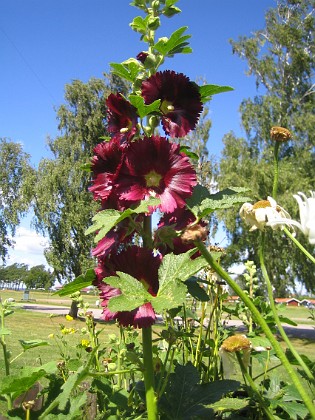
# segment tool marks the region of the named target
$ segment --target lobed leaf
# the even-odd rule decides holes
[[[243,194],[250,190],[248,188],[238,187],[233,187],[227,188],[214,194],[210,194],[210,192],[204,187],[200,185],[197,185],[194,190],[193,194],[187,201],[187,205],[194,215],[199,219],[200,219],[210,214],[216,210],[231,208],[235,205],[239,205],[251,200],[251,198]]]
[[[186,26],[180,28],[173,33],[169,38],[160,38],[154,46],[154,48],[164,56],[171,56],[177,53],[188,53],[192,51],[190,47],[187,47],[188,43],[184,42],[192,36],[190,35],[186,35],[182,36],[188,27]]]
[[[112,297],[109,301],[108,307],[112,312],[123,311],[130,311],[135,309],[150,301],[154,298],[151,294],[147,292],[142,283],[130,275],[126,273],[117,271],[117,276],[112,276],[104,278],[104,282],[108,284],[113,287],[120,289],[121,295]]]
[[[155,101],[148,105],[147,106],[144,102],[144,98],[140,96],[136,95],[129,95],[129,100],[132,105],[137,108],[137,112],[140,118],[143,118],[150,114],[157,112],[160,112],[160,106],[161,100],[159,99]]]

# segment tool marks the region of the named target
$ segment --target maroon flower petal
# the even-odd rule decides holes
[[[137,122],[138,118],[136,108],[119,93],[117,94],[110,94],[106,101],[106,104],[108,108],[107,122],[108,124],[108,131],[114,134],[119,136],[120,140],[130,140],[134,136],[137,131]]]
[[[195,128],[203,108],[198,87],[195,83],[191,82],[189,78],[183,74],[168,70],[156,73],[142,83],[142,95],[146,104],[150,104],[159,98],[161,101],[160,109],[162,113],[162,124],[164,131],[172,137],[182,137]]]
[[[92,159],[92,170],[93,174],[92,185],[89,189],[93,194],[95,200],[106,200],[111,194],[122,163],[123,155],[123,149],[120,145],[119,141],[113,139],[109,142],[103,142],[98,144],[94,149],[94,156]]]
[[[121,325],[127,326],[131,325],[138,328],[144,327],[154,324],[156,316],[150,303],[145,304],[129,312],[126,311],[112,312],[108,309],[108,302],[111,297],[119,295],[121,293],[119,289],[113,288],[106,284],[106,276],[115,275],[116,271],[122,271],[132,276],[141,282],[150,294],[154,296],[157,294],[159,285],[158,280],[158,271],[161,261],[161,256],[154,256],[149,249],[132,246],[120,252],[119,254],[99,260],[98,266],[95,270],[97,279],[94,283],[100,291],[100,297],[102,301],[103,312],[103,316],[105,320],[117,319]]]
[[[132,143],[126,151],[124,163],[121,168],[121,181],[117,183],[118,193],[122,199],[136,202],[140,200],[147,199],[151,196],[155,196],[161,199],[160,209],[164,212],[173,212],[176,208],[185,206],[185,200],[192,195],[193,188],[197,183],[195,171],[186,155],[180,152],[179,145],[170,142],[164,137],[154,136],[156,137],[144,138]]]

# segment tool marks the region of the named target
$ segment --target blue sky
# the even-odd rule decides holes
[[[101,77],[103,73],[109,71],[109,62],[120,62],[135,55],[146,47],[139,39],[139,35],[131,30],[129,24],[135,16],[142,14],[139,10],[129,5],[129,0],[2,0],[0,6],[0,89],[1,93],[0,110],[0,136],[23,143],[25,151],[31,155],[32,162],[35,166],[41,158],[49,155],[46,145],[47,136],[55,137],[57,133],[56,109],[64,102],[64,86],[75,78],[86,82],[90,77]],[[199,77],[205,78],[208,83],[233,86],[234,91],[215,96],[210,105],[210,116],[212,124],[208,146],[210,153],[219,157],[222,146],[222,136],[232,130],[238,135],[244,135],[240,125],[239,106],[243,98],[252,97],[257,93],[254,79],[245,75],[246,63],[233,54],[229,39],[236,39],[241,35],[249,36],[253,31],[263,28],[265,11],[276,5],[275,0],[179,0],[177,5],[183,12],[170,19],[164,17],[157,36],[168,36],[181,26],[188,26],[188,33],[192,35],[191,41],[192,54],[178,56],[165,62],[164,68],[182,72],[194,80]],[[11,258],[20,258],[17,249]],[[42,244],[39,248],[39,257],[42,252]],[[28,254],[24,249],[22,256]]]

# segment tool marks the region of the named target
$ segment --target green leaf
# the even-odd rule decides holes
[[[190,257],[196,250],[190,250],[184,254],[176,255],[172,254],[168,254],[163,258],[162,263],[159,269],[159,290],[157,295],[152,302],[152,304],[156,312],[160,313],[164,310],[169,310],[182,305],[186,297],[187,291],[187,287],[183,282],[201,269],[208,265],[205,259],[202,256],[193,260]]]
[[[74,293],[81,290],[86,287],[91,286],[93,282],[95,279],[95,274],[94,269],[88,269],[84,275],[83,274],[79,276],[74,280],[71,282],[66,284],[59,290],[54,293],[60,296],[66,296]]]
[[[198,160],[199,158],[199,157],[196,153],[191,151],[189,146],[180,146],[180,152],[181,152],[185,153],[188,157],[194,160]]]
[[[209,404],[213,404],[221,399],[226,394],[234,391],[239,388],[240,383],[236,381],[232,380],[215,381],[202,385],[199,384],[199,374],[197,368],[190,363],[185,366],[177,365],[174,372],[170,375],[168,384],[164,395],[161,399],[161,406],[164,412],[168,412],[169,418],[180,419],[203,418],[213,418],[213,409],[209,407]]]
[[[99,231],[95,238],[96,243],[104,237],[105,237],[107,233],[123,220],[133,215],[134,214],[147,213],[150,207],[154,207],[160,204],[160,199],[151,197],[149,200],[143,200],[135,209],[129,208],[122,212],[116,211],[118,210],[109,209],[101,211],[94,216],[92,220],[94,223],[86,230],[85,234],[87,235]]]
[[[217,412],[223,413],[224,412],[236,411],[244,408],[249,405],[249,401],[245,399],[233,398],[224,398],[215,403],[210,405],[210,407],[214,409]]]
[[[166,283],[172,279],[177,279],[183,282],[196,273],[200,270],[208,265],[207,261],[203,257],[199,257],[192,260],[190,257],[197,249],[193,249],[183,254],[176,255],[172,254],[168,254],[163,258],[162,263],[159,269],[159,282],[160,286]]]
[[[136,95],[129,95],[129,100],[132,105],[137,108],[137,112],[140,118],[143,118],[150,114],[157,112],[160,112],[160,106],[161,100],[159,99],[153,102],[149,105],[144,104],[144,98],[140,96]]]
[[[134,83],[139,73],[140,69],[144,68],[143,67],[141,63],[135,59],[134,58],[130,58],[122,63],[110,63],[111,69],[112,67],[112,72],[118,76],[127,80],[131,82],[132,83]]]
[[[309,413],[308,409],[306,408],[304,404],[296,402],[280,402],[282,401],[278,402],[278,406],[282,408],[289,416],[289,418],[293,420],[297,420],[298,418],[305,419]]]
[[[183,304],[185,300],[187,292],[187,286],[179,280],[174,278],[166,281],[160,284],[158,293],[156,297],[151,302],[154,309],[157,313],[161,313],[165,310],[169,310],[177,307]]]
[[[144,35],[145,34],[147,30],[148,16],[144,19],[140,16],[136,16],[130,24],[130,27],[135,31],[140,33]]]
[[[215,194],[210,194],[208,190],[204,186],[198,185],[194,188],[193,195],[187,201],[187,205],[192,212],[196,217],[200,219],[210,214],[216,210],[227,209],[235,205],[239,205],[251,200],[251,198],[242,194],[250,190],[248,188],[236,187],[232,187],[222,190]]]
[[[188,43],[184,42],[192,36],[186,35],[182,36],[188,27],[185,26],[180,28],[173,33],[169,38],[160,38],[154,46],[155,49],[163,55],[170,57],[176,53],[188,53],[192,51],[190,47],[187,47]]]
[[[281,315],[282,314],[279,314],[279,318],[282,323],[285,323],[289,325],[295,326],[299,325],[298,324],[289,318],[286,317]]]
[[[22,340],[20,339],[19,341],[24,350],[25,351],[29,349],[37,347],[42,346],[50,345],[50,343],[44,340],[27,340],[29,341]]]
[[[201,101],[204,103],[208,102],[214,94],[217,94],[234,90],[232,87],[228,86],[223,86],[208,84],[209,85],[205,85],[199,86],[199,92],[201,96]]]
[[[108,284],[113,287],[120,289],[122,294],[118,296],[114,296],[109,300],[108,307],[112,312],[121,311],[130,311],[139,307],[146,303],[151,301],[154,297],[145,289],[142,283],[133,277],[126,273],[121,272],[117,272],[117,276],[112,276],[104,278],[104,282]]]
[[[13,375],[7,376],[2,378],[0,385],[0,395],[8,394],[12,394],[12,398],[14,399],[29,389],[40,379],[44,377],[48,374],[56,373],[57,367],[56,362],[53,361],[46,364],[36,368],[24,367],[26,368],[21,369],[17,375]]]
[[[196,299],[202,302],[206,302],[209,301],[209,297],[205,290],[200,286],[198,282],[198,278],[194,276],[193,276],[188,279],[185,282],[186,285],[189,293]]]

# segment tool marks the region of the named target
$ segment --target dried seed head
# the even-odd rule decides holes
[[[197,240],[204,241],[207,239],[208,234],[208,230],[204,227],[198,224],[194,225],[191,225],[187,227],[181,236],[181,241],[182,239],[183,243],[188,244],[192,243]]]
[[[271,139],[278,142],[285,142],[289,140],[292,136],[290,131],[288,129],[281,127],[276,126],[271,128],[270,133]]]

